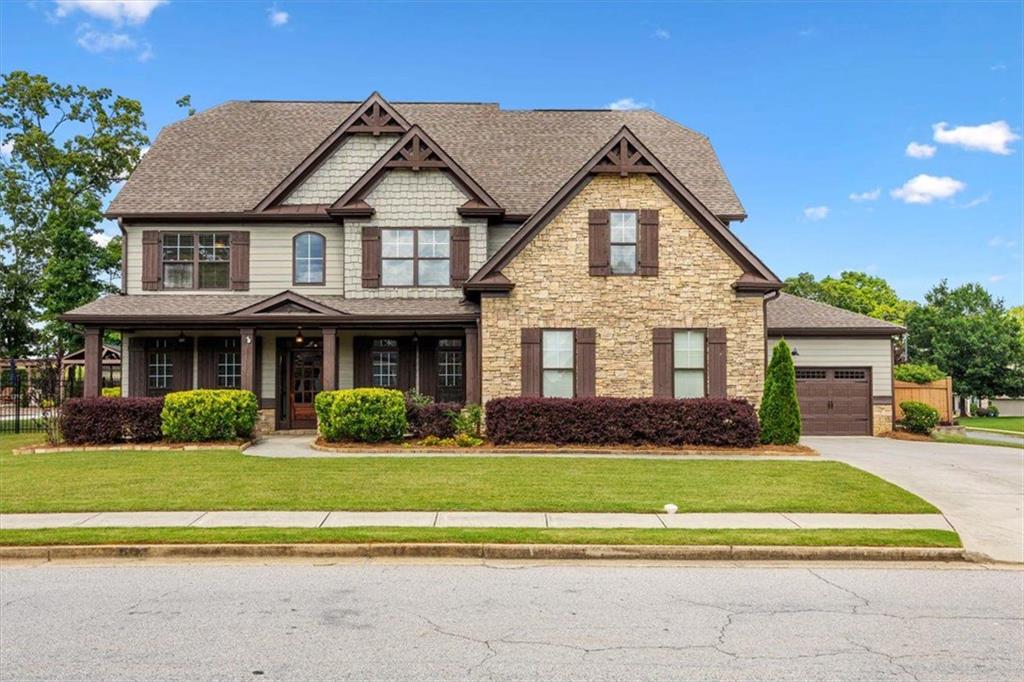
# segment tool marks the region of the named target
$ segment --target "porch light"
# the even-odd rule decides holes
[[[794,348],[791,353],[792,356],[799,356],[799,353],[797,349],[795,348]]]
[[[184,344],[186,341],[186,336],[185,336],[183,331],[180,331],[177,340],[178,344]]]
[[[304,342],[304,340],[300,326],[295,337],[294,341],[296,345],[302,345]]]

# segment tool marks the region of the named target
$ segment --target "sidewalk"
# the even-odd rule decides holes
[[[838,529],[845,528],[954,530],[941,514],[717,513],[689,513],[681,514],[494,512],[481,511],[371,512],[336,511],[166,511],[162,512],[96,512],[72,513],[0,514],[0,530],[57,528],[144,527],[189,527],[202,528],[235,527],[319,528],[359,527],[515,528],[662,528],[685,529]]]

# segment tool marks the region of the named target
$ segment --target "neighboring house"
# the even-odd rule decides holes
[[[508,111],[494,104],[390,103],[375,93],[363,102],[229,102],[165,128],[109,208],[124,233],[123,291],[69,312],[64,319],[86,326],[87,361],[97,362],[102,328],[121,330],[128,344],[123,373],[124,395],[153,395],[194,387],[242,387],[257,392],[267,428],[308,428],[315,424],[312,400],[317,391],[361,385],[414,389],[439,399],[481,402],[500,396],[739,396],[759,401],[769,344],[777,335],[789,338],[797,348],[801,396],[810,432],[869,433],[889,428],[892,410],[890,337],[902,328],[782,294],[780,279],[733,234],[728,225],[747,217],[707,138],[649,111]]]

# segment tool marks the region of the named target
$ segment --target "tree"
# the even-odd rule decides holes
[[[3,75],[0,87],[0,138],[10,151],[0,162],[4,182],[0,192],[0,246],[5,266],[0,282],[4,287],[0,299],[15,306],[4,310],[4,316],[13,315],[16,320],[3,329],[13,347],[24,343],[25,324],[38,319],[44,322],[43,335],[59,355],[77,345],[78,335],[58,318],[63,312],[88,302],[110,287],[100,279],[109,264],[105,251],[91,239],[98,231],[102,204],[114,183],[123,180],[139,161],[142,147],[147,144],[140,102],[112,94],[110,90],[58,84],[43,76],[16,71]],[[31,292],[24,292],[23,282],[31,281]]]
[[[1019,395],[1024,393],[1024,343],[1020,321],[1007,313],[1002,301],[992,297],[980,284],[970,283],[953,289],[943,280],[925,295],[926,304],[911,311],[907,318],[909,353],[914,362],[934,364],[952,377],[954,390],[962,396],[991,397],[1001,395]]]
[[[843,271],[838,278],[828,276],[817,282],[811,273],[803,273],[786,279],[787,292],[806,298],[879,319],[901,324],[905,321],[907,314],[914,308],[914,303],[902,300],[891,286],[883,278],[856,271]]]
[[[759,409],[759,418],[761,430],[761,439],[762,443],[781,445],[798,444],[801,432],[801,417],[796,388],[795,369],[790,348],[784,339],[776,343],[766,374],[762,399]]]

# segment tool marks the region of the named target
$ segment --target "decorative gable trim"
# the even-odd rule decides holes
[[[368,217],[373,214],[373,208],[365,202],[365,197],[388,171],[394,169],[405,169],[417,172],[426,169],[435,169],[446,173],[470,198],[458,211],[463,216],[501,216],[505,212],[494,199],[431,138],[418,125],[414,125],[359,179],[334,203],[326,210],[329,215],[341,217]]]
[[[615,173],[624,177],[632,173],[647,174],[724,250],[742,267],[747,278],[745,282],[749,291],[750,279],[756,280],[762,291],[782,288],[782,281],[729,230],[727,226],[678,180],[636,136],[627,126],[623,127],[534,214],[509,239],[480,269],[464,286],[465,291],[494,291],[495,277],[536,235],[549,222],[586,186],[594,175],[605,173]]]
[[[350,134],[367,133],[377,136],[384,134],[403,134],[411,127],[401,114],[376,91],[362,103],[282,181],[255,207],[255,211],[264,211],[279,203],[340,146]]]
[[[249,317],[253,316],[312,315],[327,315],[332,316],[345,315],[346,313],[322,304],[292,291],[285,291],[229,314],[230,316]]]

